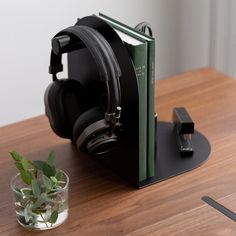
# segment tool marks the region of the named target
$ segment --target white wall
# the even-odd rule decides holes
[[[235,78],[236,78],[236,29],[235,25],[236,19],[236,0],[228,0],[224,1],[218,0],[211,0],[211,13],[210,22],[211,26],[210,41],[210,59],[209,64],[214,67]]]
[[[175,73],[181,72],[201,67],[207,66],[209,63],[209,40],[210,24],[209,20],[210,14],[210,0],[196,0],[198,1],[190,0],[181,0],[178,5],[178,9],[176,19],[177,32],[176,41],[176,57],[177,65]]]
[[[236,0],[178,0],[174,2],[178,2],[174,16],[176,31],[171,33],[175,41],[174,48],[175,46],[175,62],[176,60],[175,68],[169,73],[175,72],[173,74],[182,72],[200,67],[209,66],[213,67],[232,77],[236,78],[236,29],[235,25],[236,19]]]
[[[121,0],[117,1],[105,0],[96,1],[88,0],[84,1],[72,0],[50,0],[46,1],[40,0],[0,0],[0,79],[1,83],[0,90],[0,126],[38,115],[44,113],[43,97],[44,91],[49,83],[51,78],[48,73],[50,46],[50,40],[58,31],[75,23],[77,18],[96,13],[100,11],[128,23],[133,26],[141,21],[146,20],[155,23],[157,6],[155,0],[149,0],[148,5],[146,0]]]
[[[100,11],[132,26],[142,21],[148,21],[152,25],[156,42],[156,79],[162,78],[193,69],[210,65],[219,69],[226,73],[236,76],[235,64],[236,60],[236,30],[234,26],[236,6],[236,1],[232,0],[134,0],[98,0],[88,0],[84,1],[72,0],[0,0],[0,79],[1,83],[0,90],[0,126],[4,125],[44,113],[43,96],[45,89],[50,82],[50,77],[47,72],[48,68],[50,49],[50,39],[60,30],[74,24],[77,18],[96,13]]]

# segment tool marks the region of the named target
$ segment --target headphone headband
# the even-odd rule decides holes
[[[53,51],[54,50],[51,50],[50,63],[49,70],[49,74],[55,75],[59,72],[63,71],[63,66],[61,62],[62,59],[60,58],[62,58],[60,54],[56,55]],[[53,80],[56,80],[56,77],[53,77]]]
[[[119,107],[121,103],[120,86],[119,82],[119,78],[121,75],[121,71],[119,65],[112,49],[109,44],[106,40],[99,32],[92,28],[85,26],[75,26],[69,27],[61,31],[53,37],[64,35],[71,35],[83,42],[90,52],[98,68],[99,73],[101,80],[106,82],[107,92],[108,101],[107,114],[112,114],[117,112],[117,107]],[[61,54],[55,54],[52,49],[51,54],[49,70],[49,73],[53,75],[53,80],[57,80],[56,74],[63,70],[63,66],[61,62],[62,58]]]

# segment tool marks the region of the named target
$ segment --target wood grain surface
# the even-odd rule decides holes
[[[69,142],[56,136],[51,130],[45,116],[37,117],[0,128],[0,235],[70,235],[87,236],[146,235],[185,236],[236,235],[236,224],[232,221],[205,203],[200,199],[204,195],[208,195],[227,207],[236,213],[236,81],[211,68],[204,68],[161,80],[156,82],[156,110],[158,114],[159,120],[170,121],[173,107],[182,106],[186,107],[194,120],[198,130],[208,137],[212,147],[212,152],[209,160],[202,166],[192,171],[140,190],[135,189],[123,180],[88,156],[77,151]],[[69,216],[66,222],[57,228],[42,232],[34,232],[25,230],[17,223],[13,205],[12,195],[9,185],[11,177],[17,172],[8,153],[12,148],[32,159],[46,159],[49,150],[55,150],[57,156],[56,165],[67,172],[70,178],[69,203]]]

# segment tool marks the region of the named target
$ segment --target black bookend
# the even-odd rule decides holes
[[[139,105],[139,99],[138,84],[133,64],[128,52],[120,38],[111,26],[101,19],[95,16],[89,16],[78,20],[77,25],[83,25],[91,27],[97,30],[103,35],[110,45],[116,56],[122,72],[122,76],[120,79],[120,83],[122,94],[122,99],[121,103],[122,111],[121,121],[123,125],[123,131],[120,144],[114,151],[99,158],[97,158],[99,162],[111,169],[123,178],[131,183],[136,187],[141,188],[177,175],[193,169],[203,163],[208,157],[210,153],[210,145],[206,138],[196,130],[192,135],[191,141],[194,147],[194,151],[189,158],[182,157],[178,147],[178,141],[176,138],[176,130],[174,124],[165,122],[157,122],[156,127],[156,143],[155,176],[139,183]],[[69,78],[78,80],[88,89],[89,99],[89,106],[94,107],[98,105],[101,95],[105,90],[104,85],[100,82],[97,68],[87,49],[81,45],[77,45],[79,49],[72,51],[68,53],[68,68]],[[66,41],[68,39],[62,39]]]

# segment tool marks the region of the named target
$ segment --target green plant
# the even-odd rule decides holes
[[[57,221],[59,213],[62,212],[67,205],[63,200],[59,193],[65,183],[62,179],[63,175],[62,171],[56,169],[54,164],[55,156],[54,151],[50,152],[48,156],[47,161],[38,160],[34,161],[28,160],[27,158],[15,151],[11,151],[10,154],[15,162],[15,166],[19,171],[21,179],[24,184],[24,186],[20,188],[15,188],[16,194],[17,207],[16,211],[21,217],[20,222],[32,226],[40,221],[45,224],[47,228],[51,226]]]

